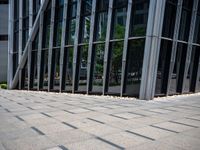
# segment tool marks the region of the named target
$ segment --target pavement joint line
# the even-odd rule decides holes
[[[25,121],[25,120],[18,116],[14,116],[21,121]]]
[[[37,128],[32,126],[31,129],[32,129],[38,133],[40,135],[46,135],[44,133]]]
[[[138,133],[132,132],[134,131],[124,130],[128,133],[133,134],[137,136],[139,136],[152,141],[154,141],[156,140],[152,138],[144,135],[142,135]]]
[[[95,111],[95,110],[84,107],[81,108],[91,111]]]
[[[183,123],[175,121],[169,121],[169,122],[182,125],[191,127],[196,128],[198,128],[198,126],[195,126]]]
[[[51,118],[53,117],[43,112],[40,113],[43,114],[43,115],[48,117]]]
[[[179,132],[172,130],[161,127],[154,125],[149,125],[152,127],[160,129],[171,132],[175,133],[179,133]]]
[[[111,116],[125,120],[129,120],[128,119],[123,117],[117,116],[113,114],[108,114]]]
[[[186,117],[186,119],[195,120],[196,121],[200,121],[200,119],[190,118],[191,117]]]
[[[95,119],[90,118],[86,118],[88,119],[95,122],[102,124],[106,124],[105,123]]]
[[[151,110],[146,109],[148,110],[147,111],[159,114],[164,114],[164,113]]]
[[[147,115],[137,113],[133,112],[128,112],[128,113],[137,115],[145,117],[147,117]]]
[[[33,110],[34,110],[34,109],[28,106],[27,108]]]
[[[125,150],[125,148],[118,145],[112,142],[107,140],[100,137],[96,137],[96,139],[97,139],[108,144],[117,148],[121,150]]]
[[[64,109],[63,111],[73,114],[77,114],[75,113]]]
[[[61,122],[64,124],[74,129],[79,129],[73,125],[70,124],[65,122]]]
[[[162,109],[174,112],[177,112],[177,110],[174,110],[166,108],[160,108]]]
[[[4,110],[10,113],[11,111],[9,109],[5,108],[4,109]]]
[[[61,145],[57,146],[63,150],[68,150],[65,146]]]

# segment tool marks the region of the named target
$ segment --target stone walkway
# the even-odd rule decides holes
[[[133,99],[122,98],[115,98],[100,96],[92,96],[65,94],[38,92],[14,91],[0,90],[0,150],[116,150],[120,150],[124,149],[131,150],[200,150],[200,94],[163,98],[158,98],[153,101],[141,101]]]

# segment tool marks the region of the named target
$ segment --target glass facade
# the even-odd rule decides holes
[[[159,50],[157,59],[156,70],[151,80],[155,80],[153,87],[155,92],[151,95],[161,96],[195,92],[200,91],[200,5],[197,0],[165,0],[165,9],[161,10],[163,15],[163,23],[157,23],[161,26],[160,36],[157,37],[149,32],[154,23],[152,21],[153,13],[152,9],[156,9],[150,0],[67,0],[49,0],[47,6],[44,11],[40,12],[40,17],[43,16],[43,20],[39,19],[38,23],[39,27],[31,43],[31,47],[27,49],[30,52],[24,64],[19,77],[19,83],[16,88],[21,85],[21,89],[57,91],[63,92],[84,93],[140,97],[141,90],[147,81],[142,81],[142,77],[148,73],[142,68],[149,65],[145,59],[148,53],[147,48],[153,46],[148,43],[150,38],[156,37],[159,42],[153,43]],[[13,9],[14,13],[13,20],[13,38],[12,69],[14,78],[20,59],[20,48],[22,48],[22,53],[25,53],[25,47],[30,36],[31,26],[35,23],[42,1],[38,0],[21,0],[24,6],[20,6],[20,0],[15,0]],[[181,1],[182,6],[177,3]],[[32,9],[29,8],[32,4]],[[32,18],[32,25],[30,23]]]

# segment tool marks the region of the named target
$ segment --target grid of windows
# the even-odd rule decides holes
[[[40,25],[34,40],[32,42],[30,57],[27,58],[31,60],[30,65],[26,62],[22,71],[21,82],[22,88],[36,90],[60,91],[64,92],[87,93],[108,94],[126,96],[134,96],[138,97],[140,94],[143,65],[149,65],[144,63],[145,50],[146,40],[152,35],[147,35],[147,28],[152,22],[148,16],[151,16],[149,9],[152,2],[149,0],[72,0],[67,1],[63,0],[49,0],[47,7],[39,16],[44,18],[40,20]],[[160,47],[156,77],[155,90],[155,95],[162,95],[186,93],[199,91],[200,87],[200,68],[199,64],[200,50],[200,4],[196,5],[199,0],[166,0],[164,12],[164,16],[161,37],[158,37],[160,41]],[[14,30],[13,35],[14,39],[13,46],[13,70],[16,71],[18,62],[19,44],[20,44],[19,37],[19,1],[23,1],[22,30],[22,49],[24,50],[30,31],[29,25],[30,13],[29,9],[30,1],[25,0],[16,0],[14,7]],[[41,4],[40,0],[33,0],[32,4],[33,6],[33,22],[35,20]],[[198,11],[194,11],[196,6]],[[30,71],[28,73],[28,67],[30,67]],[[41,42],[41,49],[39,46]]]

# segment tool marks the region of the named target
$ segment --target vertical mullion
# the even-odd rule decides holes
[[[50,31],[49,46],[48,61],[48,91],[50,91],[52,87],[52,79],[53,81],[52,74],[52,57],[53,45],[54,29],[54,24],[55,14],[55,10],[56,0],[52,0],[51,11],[51,20]]]
[[[13,41],[14,35],[13,30],[14,32],[14,2],[13,0],[9,0],[9,23],[8,32],[9,36],[7,37],[9,37],[8,44],[8,72],[7,76],[8,88],[11,88],[13,73],[13,56],[12,58],[13,54]]]
[[[108,17],[107,28],[106,32],[107,31],[106,35],[105,48],[104,63],[103,79],[103,90],[102,92],[104,96],[107,91],[108,87],[107,80],[108,82],[108,76],[109,72],[107,72],[108,68],[108,59],[110,43],[111,31],[112,20],[113,14],[113,1],[115,0],[110,0],[109,2]]]
[[[77,0],[77,9],[76,22],[75,35],[74,44],[74,48],[73,63],[73,78],[72,89],[72,93],[74,93],[77,88],[78,80],[76,80],[77,74],[77,68],[78,70],[77,64],[78,48],[79,38],[80,32],[80,28],[81,10],[82,0]]]
[[[166,93],[168,96],[170,88],[171,84],[171,77],[173,72],[176,56],[177,48],[179,31],[180,27],[181,16],[182,12],[182,6],[183,0],[178,0],[177,10],[176,14],[176,18],[174,31],[173,42],[172,47],[172,51],[170,63],[169,73],[168,80],[167,89],[167,93]]]
[[[19,46],[18,61],[18,65],[19,65],[21,60],[22,54],[22,43],[23,33],[22,35],[23,27],[23,0],[19,0]],[[20,68],[19,73],[19,89],[23,88],[22,87],[22,82],[21,84],[22,80],[22,68]]]
[[[162,32],[162,27],[164,16],[165,0],[159,1],[161,0],[151,0],[150,3],[148,20],[147,33],[146,39],[145,42],[145,47],[143,61],[142,76],[141,81],[140,92],[140,96],[139,94],[140,99],[148,100],[153,99],[155,92],[156,76],[157,72],[158,60],[159,59],[160,43],[161,39],[160,39]]]
[[[32,46],[32,42],[31,40],[28,50],[28,65],[27,63],[28,67],[28,90],[30,90],[30,86],[31,76],[31,68],[32,70],[31,65],[31,56]],[[29,36],[30,36],[32,28],[33,22],[33,0],[29,0]]]
[[[41,78],[41,64],[42,66],[41,61],[42,46],[43,40],[43,27],[44,15],[44,11],[42,11],[40,15],[40,21],[39,28],[39,32],[38,47],[38,54],[37,59],[38,57],[37,62],[37,77],[38,81],[37,86],[37,90],[40,90],[41,85],[42,87]]]
[[[187,52],[186,59],[186,63],[184,73],[183,84],[182,89],[182,93],[186,85],[185,84],[185,83],[189,69],[189,68],[191,61],[192,48],[193,38],[194,40],[195,27],[197,15],[198,4],[199,0],[194,0],[193,6],[192,17],[190,26],[190,30],[188,43]]]
[[[128,47],[128,42],[130,27],[131,18],[132,8],[132,2],[133,4],[132,0],[128,0],[127,18],[126,23],[125,31],[125,35],[123,49],[122,63],[122,67],[121,82],[121,90],[120,94],[122,97],[125,89],[125,78],[126,68],[125,70],[126,66],[127,55]]]
[[[90,28],[90,37],[89,41],[88,56],[88,60],[87,71],[88,69],[87,74],[87,94],[91,91],[92,85],[91,86],[92,82],[91,84],[92,80],[91,63],[95,63],[90,59],[92,59],[93,49],[94,34],[95,34],[94,32],[95,24],[96,10],[97,0],[93,0],[92,7],[91,21]]]
[[[63,73],[63,66],[64,56],[65,46],[66,30],[67,19],[68,13],[68,5],[69,1],[64,1],[63,15],[62,26],[62,32],[61,43],[60,58],[60,91],[61,93],[64,88],[63,81],[64,78]]]

